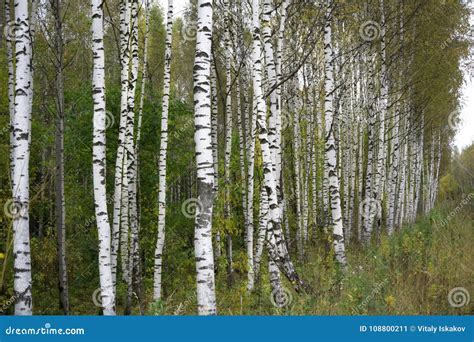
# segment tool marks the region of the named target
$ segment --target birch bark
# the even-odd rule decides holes
[[[92,42],[93,64],[93,77],[92,81],[93,93],[93,108],[94,112],[93,127],[93,175],[94,191],[95,209],[99,240],[99,265],[101,293],[101,300],[104,315],[115,315],[115,301],[113,287],[113,283],[111,261],[111,234],[107,208],[105,179],[106,171],[106,144],[105,135],[106,125],[105,80],[104,34],[103,19],[103,2],[100,0],[92,0]]]
[[[169,106],[170,84],[171,47],[172,41],[173,0],[168,0],[168,7],[167,18],[165,50],[165,63],[164,78],[163,97],[160,142],[160,153],[158,167],[159,186],[158,193],[158,234],[155,252],[154,281],[154,300],[161,298],[162,263],[163,257],[162,257],[165,240],[166,201],[166,164],[167,156],[168,134],[168,116]]]
[[[30,127],[32,92],[32,47],[28,6],[28,1],[14,0],[15,49],[15,60],[14,113],[12,123],[12,153],[13,157],[12,188],[12,196],[13,200],[10,212],[13,218],[13,227],[14,281],[15,315],[32,315],[32,287],[29,220],[29,166],[31,126]]]
[[[213,6],[211,0],[197,0],[197,24],[196,47],[194,66],[194,99],[195,121],[195,134],[197,178],[198,205],[196,213],[196,221],[194,242],[197,278],[197,291],[198,313],[202,315],[212,315],[217,313],[216,306],[214,271],[214,263],[212,243],[212,216],[214,196],[214,167],[212,154],[211,119],[210,64],[212,34],[212,22]]]

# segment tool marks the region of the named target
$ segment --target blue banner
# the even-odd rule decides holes
[[[159,341],[168,342],[195,341],[210,342],[214,341],[245,342],[280,342],[319,341],[323,342],[354,341],[459,341],[474,342],[474,316],[468,316],[280,316],[276,317],[258,316],[227,316],[207,317],[187,316],[183,317],[171,316],[131,316],[127,317],[81,316],[39,316],[25,317],[3,316],[0,320],[0,341],[57,341],[61,340],[82,341],[112,341],[116,342],[123,341]]]

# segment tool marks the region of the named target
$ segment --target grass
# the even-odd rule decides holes
[[[312,294],[296,294],[287,282],[283,281],[289,305],[283,308],[273,306],[265,261],[262,262],[262,280],[253,293],[249,295],[246,290],[245,255],[239,252],[234,256],[237,271],[232,287],[227,286],[224,260],[220,261],[217,283],[218,313],[222,315],[352,315],[356,314],[383,315],[451,315],[474,314],[474,306],[472,301],[460,307],[453,307],[448,300],[448,294],[454,288],[461,287],[474,296],[474,275],[472,267],[474,263],[473,243],[474,239],[474,211],[472,200],[460,206],[461,201],[444,201],[426,216],[419,218],[416,223],[397,230],[393,236],[379,235],[378,243],[362,249],[358,244],[347,245],[348,270],[342,275],[323,242],[319,240],[308,247],[304,266],[298,267],[299,275],[314,289]],[[195,277],[189,270],[193,268],[191,255],[190,264],[173,274],[166,275],[164,282],[166,293],[164,300],[157,302],[151,302],[153,286],[151,276],[143,279],[146,314],[165,315],[181,314],[188,315],[196,314]],[[58,307],[57,275],[54,237],[32,242],[34,287],[34,314],[62,314]],[[92,294],[98,287],[98,273],[94,256],[96,251],[92,242],[86,242],[91,253],[84,254],[83,247],[71,246],[68,258],[76,261],[69,262],[71,283],[70,293],[72,314],[100,314],[100,309],[92,303]],[[123,300],[127,289],[120,283],[118,289],[118,313],[123,314]],[[0,299],[2,303],[7,301],[12,294],[7,292]],[[136,304],[132,314],[140,314]],[[463,300],[460,295],[453,300]],[[12,306],[5,313],[11,314]]]
[[[347,253],[349,267],[344,277],[340,274],[332,258],[323,247],[311,246],[308,251],[305,266],[298,269],[299,273],[312,287],[314,294],[296,294],[285,281],[284,285],[291,300],[286,308],[277,308],[271,304],[271,291],[264,273],[262,283],[255,293],[248,295],[245,289],[245,273],[240,277],[230,289],[226,285],[225,274],[218,274],[217,298],[219,314],[226,315],[339,315],[367,314],[372,315],[457,315],[474,314],[474,307],[472,301],[460,307],[451,307],[448,297],[449,292],[456,287],[462,287],[469,293],[474,294],[474,273],[472,267],[474,263],[473,243],[474,239],[474,214],[472,203],[463,206],[447,224],[442,224],[459,204],[458,202],[445,202],[427,215],[419,218],[415,224],[405,226],[390,237],[383,234],[379,237],[379,243],[363,249],[357,245],[349,245]],[[188,291],[188,299],[180,301],[179,296],[174,296],[160,303],[160,311],[151,306],[150,314],[195,314],[195,297]],[[461,296],[453,296],[454,302],[462,300]]]

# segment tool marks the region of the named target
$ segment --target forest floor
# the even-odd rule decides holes
[[[405,226],[390,237],[382,233],[377,237],[378,243],[363,249],[357,244],[350,244],[347,248],[348,270],[343,276],[336,266],[325,242],[317,239],[307,249],[305,266],[297,268],[300,276],[311,286],[313,293],[301,294],[294,292],[288,282],[284,281],[287,307],[279,308],[272,304],[271,292],[266,272],[266,261],[262,262],[263,271],[261,285],[249,296],[246,290],[246,275],[243,271],[235,275],[232,285],[228,286],[224,260],[217,275],[217,291],[218,313],[222,315],[355,315],[359,314],[380,315],[441,315],[474,314],[474,302],[469,300],[469,295],[474,293],[474,255],[473,251],[474,231],[474,201],[470,198],[466,199],[444,201],[425,217],[420,217],[415,224]],[[153,315],[192,315],[196,313],[195,289],[184,285],[166,295],[164,300],[151,303],[152,279],[146,278],[143,285],[146,289],[144,314]],[[91,302],[91,295],[94,291],[93,283],[84,281],[81,288],[71,289],[71,308],[73,314],[100,314],[100,309]],[[57,288],[37,288],[34,302],[35,314],[62,314],[57,308]],[[42,277],[50,277],[37,274],[35,286]],[[125,289],[119,287],[118,297],[125,293]],[[131,314],[140,314],[137,304]],[[119,300],[118,314],[124,314]],[[191,273],[184,283],[193,282]],[[54,263],[54,258],[48,262]]]
[[[314,293],[310,294],[296,294],[287,281],[284,285],[286,290],[288,305],[284,308],[279,308],[272,305],[271,290],[265,275],[262,284],[252,296],[246,295],[246,278],[244,273],[234,284],[230,290],[226,283],[225,271],[219,272],[217,297],[220,315],[351,315],[358,314],[391,315],[416,314],[422,315],[463,314],[474,314],[474,305],[472,301],[459,307],[451,306],[448,296],[451,290],[458,287],[463,289],[453,291],[451,300],[457,305],[465,301],[463,295],[455,292],[474,293],[474,254],[473,250],[474,232],[474,211],[472,202],[463,205],[461,201],[446,201],[427,216],[418,219],[416,223],[399,230],[391,237],[381,234],[378,238],[380,242],[365,250],[354,243],[347,248],[348,268],[346,275],[342,280],[331,255],[320,241],[309,247],[306,256],[308,260],[304,267],[298,269],[301,276],[311,287]],[[152,306],[148,314],[194,314],[194,299],[181,301],[172,299]]]

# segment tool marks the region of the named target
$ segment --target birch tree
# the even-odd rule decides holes
[[[276,263],[278,267],[290,281],[297,290],[304,290],[306,287],[305,283],[300,279],[290,258],[286,245],[282,231],[280,209],[278,203],[275,178],[272,165],[273,166],[269,144],[265,114],[266,112],[266,105],[263,98],[262,83],[262,69],[259,14],[259,4],[258,0],[252,0],[252,23],[253,45],[252,53],[253,71],[254,104],[257,114],[257,127],[262,155],[264,176],[264,184],[269,202],[267,242],[270,259]]]
[[[14,42],[12,42],[14,31],[15,25],[11,17],[11,9],[10,0],[5,0],[4,5],[5,25],[9,25],[5,29],[9,28],[10,32],[5,33],[8,75],[7,95],[8,97],[8,108],[9,112],[10,126],[14,125],[13,124],[15,109],[15,104],[14,100],[15,92],[15,79],[14,56]],[[13,149],[14,142],[13,141],[13,130],[10,133],[10,178],[13,179],[14,160]]]
[[[161,299],[162,257],[165,239],[166,199],[166,169],[168,137],[168,116],[169,106],[170,84],[171,47],[172,41],[173,7],[173,0],[168,0],[167,22],[166,29],[165,56],[163,96],[161,124],[160,145],[160,152],[158,168],[159,179],[158,200],[158,235],[155,252],[154,283],[154,299]]]
[[[127,114],[129,71],[130,50],[129,48],[130,26],[130,12],[131,0],[121,0],[120,5],[120,40],[121,92],[120,117],[117,153],[116,159],[114,182],[114,195],[113,218],[111,253],[112,271],[114,286],[114,292],[115,294],[117,266],[117,257],[119,248],[122,201],[123,176],[125,141],[125,135]],[[122,238],[122,243],[125,241]]]
[[[51,3],[55,20],[55,41],[56,63],[55,67],[56,71],[56,93],[57,99],[56,104],[57,112],[55,152],[56,156],[56,193],[55,197],[56,205],[57,236],[58,240],[58,254],[59,282],[60,302],[65,314],[69,314],[69,292],[66,261],[66,230],[65,223],[66,215],[64,187],[64,120],[65,113],[64,102],[64,95],[63,74],[64,64],[63,59],[64,49],[62,25],[62,0],[53,0]]]
[[[99,244],[99,267],[100,277],[101,299],[104,315],[115,315],[115,299],[114,297],[111,258],[111,233],[108,215],[106,196],[105,176],[106,172],[106,145],[105,132],[106,128],[105,75],[104,37],[103,16],[103,3],[99,0],[91,0],[92,14],[92,43],[93,65],[92,85],[93,103],[93,176],[94,190],[95,212],[98,230]]]
[[[31,117],[32,88],[33,84],[32,73],[32,46],[28,6],[28,1],[15,0],[14,5],[15,45],[15,75],[14,98],[14,113],[12,123],[12,153],[13,157],[12,188],[12,201],[10,211],[13,217],[13,227],[14,281],[15,315],[32,315],[32,286],[29,220],[29,161],[30,157]]]
[[[326,141],[325,143],[326,163],[328,178],[328,188],[330,196],[330,208],[332,220],[333,242],[336,260],[344,267],[346,266],[345,246],[342,222],[342,212],[340,194],[340,184],[336,168],[336,145],[335,132],[338,128],[335,124],[333,104],[334,83],[333,72],[333,62],[334,58],[332,48],[332,31],[331,27],[332,23],[333,0],[326,0],[326,7],[324,37],[324,50],[325,72],[324,84],[325,98],[324,104]]]
[[[196,149],[197,186],[198,200],[194,241],[197,278],[197,298],[199,315],[213,315],[217,313],[216,305],[213,248],[212,247],[212,216],[214,196],[214,166],[212,152],[211,123],[211,98],[210,81],[213,3],[209,0],[197,0],[197,23],[196,48],[194,66],[194,109],[195,131],[194,138]]]

